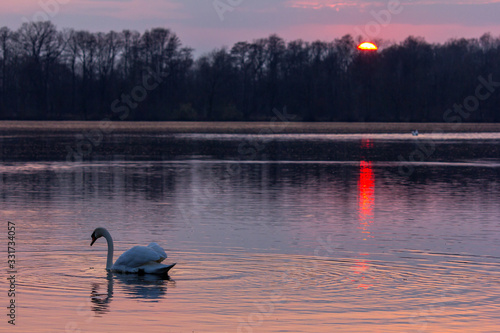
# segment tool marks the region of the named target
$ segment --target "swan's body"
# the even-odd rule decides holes
[[[151,243],[147,246],[135,246],[125,252],[113,263],[113,255],[114,249],[112,237],[108,231],[104,228],[97,228],[93,231],[91,246],[98,238],[103,237],[107,240],[108,250],[106,270],[114,272],[123,273],[149,274],[166,275],[171,268],[176,264],[166,265],[160,263],[168,257],[164,250],[156,243]]]

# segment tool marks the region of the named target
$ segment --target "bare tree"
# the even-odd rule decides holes
[[[14,44],[15,35],[10,29],[6,27],[2,27],[0,30],[0,71],[1,75],[0,84],[0,116],[1,114],[4,118],[7,114],[6,110],[7,104],[7,93],[12,85],[10,74],[10,70],[13,64],[12,58],[16,56],[13,44]]]
[[[24,68],[26,77],[31,77],[30,84],[32,92],[35,97],[30,106],[35,114],[41,112],[45,114],[52,110],[48,94],[57,92],[49,90],[49,82],[53,73],[53,67],[56,63],[64,50],[65,45],[63,36],[50,21],[39,21],[37,22],[23,23],[17,32],[17,42],[21,52],[21,56],[26,58],[25,66]],[[26,102],[30,103],[29,96]]]

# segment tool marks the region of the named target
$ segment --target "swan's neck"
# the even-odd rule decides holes
[[[106,270],[108,270],[109,271],[113,265],[113,257],[114,247],[112,238],[109,232],[107,230],[103,233],[103,237],[107,240],[108,248],[107,261],[106,266]]]

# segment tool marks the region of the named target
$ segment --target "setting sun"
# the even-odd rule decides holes
[[[363,50],[374,51],[378,49],[378,48],[374,43],[368,42],[363,42],[357,47],[359,50]]]

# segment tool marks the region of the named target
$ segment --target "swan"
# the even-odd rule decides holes
[[[107,240],[108,250],[106,268],[107,271],[123,273],[167,275],[169,270],[177,264],[175,263],[168,265],[161,264],[162,261],[168,257],[164,250],[156,243],[151,243],[147,246],[135,246],[125,252],[113,263],[113,253],[114,249],[113,242],[111,235],[105,228],[99,227],[92,232],[92,241],[90,245],[91,247],[98,238],[103,237]]]

